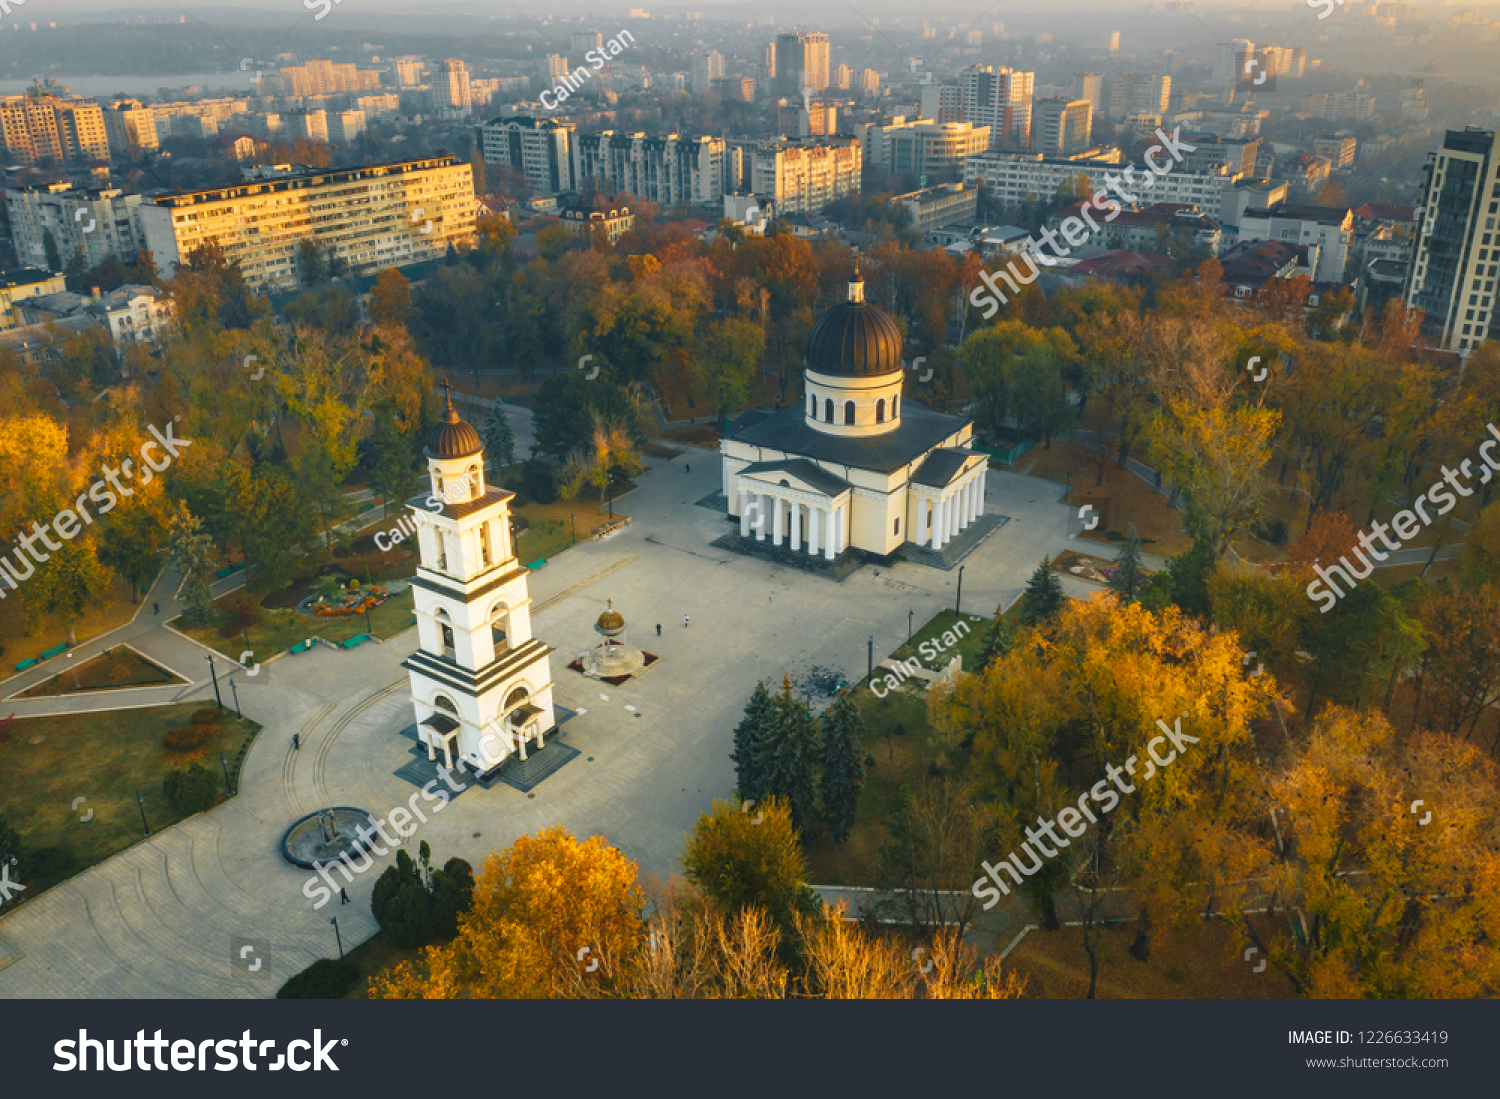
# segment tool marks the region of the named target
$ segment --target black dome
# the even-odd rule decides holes
[[[449,394],[444,417],[431,431],[425,443],[424,454],[430,459],[459,459],[481,454],[484,444],[475,428],[460,418],[454,409]]]
[[[868,377],[890,374],[901,371],[903,341],[900,331],[894,321],[879,307],[862,301],[848,301],[835,306],[823,314],[813,326],[807,341],[805,364],[808,370],[831,376]]]

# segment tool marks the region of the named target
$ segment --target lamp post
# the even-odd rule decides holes
[[[873,678],[873,635],[870,635],[867,645],[867,678]]]
[[[70,651],[67,655],[70,662],[70,666],[73,672],[75,683],[75,690],[81,692],[81,685],[78,676],[78,665],[73,662],[75,654]]]
[[[205,659],[209,666],[213,680],[214,689],[217,703],[220,710],[224,709],[217,679],[216,668],[210,655],[205,655]]]
[[[361,600],[364,604],[364,615],[367,627],[366,634],[367,637],[373,639],[373,629],[371,623],[370,613],[368,599],[366,598]]]
[[[913,622],[914,610],[909,610],[909,614],[908,645],[911,642],[913,634]]]
[[[144,808],[144,801],[138,789],[137,792],[137,798],[145,836],[149,837],[152,833],[148,824]]]
[[[231,689],[234,707],[237,717],[242,719],[243,715],[240,709],[237,698],[237,690],[235,682],[231,675],[229,682]]]
[[[234,792],[227,767],[227,761],[223,753],[220,752],[221,765],[224,774],[226,786],[226,793],[232,796]]]
[[[960,564],[958,572],[957,590],[955,606],[955,615],[961,614],[962,579],[963,579],[964,566]]]
[[[338,926],[336,917],[331,917],[330,922],[334,927],[336,935],[336,940],[338,944],[339,957],[343,961],[344,955],[342,948],[341,937]]]

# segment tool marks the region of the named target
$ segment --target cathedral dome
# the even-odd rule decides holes
[[[428,435],[424,448],[424,454],[431,459],[460,459],[477,455],[483,451],[483,443],[476,429],[460,418],[454,409],[449,394],[443,418]]]
[[[831,377],[875,377],[901,372],[903,341],[899,328],[885,311],[863,300],[863,281],[856,266],[854,277],[849,286],[849,300],[828,310],[813,325],[807,341],[805,365],[808,370]]]

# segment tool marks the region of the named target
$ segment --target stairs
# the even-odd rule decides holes
[[[1009,516],[986,514],[981,516],[939,551],[909,542],[903,544],[897,551],[897,556],[912,563],[950,571],[982,541],[1009,521]]]

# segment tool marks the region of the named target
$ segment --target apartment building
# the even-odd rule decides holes
[[[238,185],[158,197],[141,205],[138,216],[147,242],[163,274],[169,278],[194,249],[212,240],[241,268],[249,286],[279,290],[299,284],[298,245],[308,240],[344,259],[354,274],[441,258],[449,246],[472,241],[475,212],[471,165],[449,155],[331,171],[282,164],[254,171]]]
[[[1495,131],[1471,126],[1462,131],[1447,130],[1442,147],[1429,154],[1421,208],[1422,214],[1403,297],[1409,307],[1423,309],[1430,338],[1439,346],[1464,354],[1484,340],[1500,339],[1496,292],[1497,267],[1500,263],[1500,155]]]
[[[1316,93],[1303,97],[1300,113],[1311,117],[1332,120],[1346,120],[1365,121],[1375,116],[1375,97],[1352,91],[1332,93]]]
[[[1092,123],[1092,105],[1088,99],[1071,100],[1060,98],[1037,100],[1033,112],[1033,128],[1036,150],[1047,156],[1067,156],[1089,149]]]
[[[1169,110],[1172,84],[1171,76],[1155,74],[1112,73],[1104,77],[1102,95],[1105,115],[1114,120],[1123,120],[1133,115],[1163,115]]]
[[[326,124],[329,141],[344,143],[354,142],[366,128],[366,117],[364,112],[359,110],[329,112],[326,116]]]
[[[16,303],[37,296],[63,292],[66,288],[64,275],[29,266],[12,270],[0,272],[0,330],[18,328],[19,322],[15,308]]]
[[[470,75],[465,62],[455,59],[445,59],[436,63],[431,74],[430,96],[434,107],[440,111],[468,113],[471,107]]]
[[[952,183],[892,197],[889,201],[903,205],[910,215],[912,227],[924,235],[935,229],[954,224],[971,225],[976,217],[978,189],[961,183]]]
[[[768,53],[768,63],[772,65],[774,79],[773,94],[786,98],[799,97],[805,87],[821,92],[830,86],[830,39],[825,33],[799,31],[777,35],[774,45],[774,58]]]
[[[722,137],[666,135],[659,137],[605,130],[599,133],[573,136],[573,180],[580,182],[593,177],[615,192],[624,191],[666,207],[690,204],[711,205],[718,208],[725,192],[735,190],[729,165],[727,142]]]
[[[564,204],[560,212],[561,222],[574,236],[591,238],[597,234],[602,236],[613,246],[624,236],[633,230],[635,215],[623,200],[599,192],[595,192],[574,202]]]
[[[480,145],[485,164],[508,167],[524,175],[535,194],[545,196],[571,191],[574,187],[572,144],[575,128],[573,124],[529,116],[493,119],[479,127]]]
[[[111,258],[131,264],[145,244],[136,216],[143,199],[139,194],[126,195],[117,189],[86,191],[65,182],[5,189],[5,204],[13,244],[20,262],[38,267],[63,269],[81,252],[85,268],[91,268]]]
[[[724,77],[724,59],[722,54],[715,50],[694,54],[692,61],[692,91],[694,95],[709,95],[713,90],[714,83]]]
[[[1247,63],[1255,57],[1255,43],[1242,39],[1235,39],[1229,42],[1217,44],[1212,77],[1214,82],[1222,84],[1231,84],[1243,79],[1247,73]]]
[[[260,95],[325,96],[378,89],[381,83],[381,71],[377,69],[362,70],[352,63],[336,63],[326,60],[314,60],[301,65],[284,67],[279,70],[279,76],[263,78],[260,85]]]
[[[388,75],[392,84],[397,88],[414,88],[421,85],[424,68],[424,64],[419,58],[407,56],[402,58],[394,59],[388,62]]]
[[[285,137],[292,139],[303,139],[325,143],[329,142],[329,134],[326,110],[321,109],[287,112],[281,116],[282,131]]]
[[[1034,73],[1018,71],[1003,67],[977,65],[961,71],[958,82],[961,116],[956,121],[966,122],[977,128],[988,128],[991,149],[1000,148],[1007,139],[1022,147],[1030,145],[1032,134],[1032,106],[1034,87]]]
[[[751,191],[772,200],[778,215],[815,212],[841,197],[861,194],[862,153],[860,145],[854,142],[838,143],[823,141],[796,142],[779,141],[763,143],[751,151]]]
[[[153,110],[134,99],[119,99],[102,111],[109,149],[114,156],[138,155],[143,152],[158,149],[159,141]]]
[[[1246,209],[1238,225],[1240,241],[1276,241],[1298,245],[1317,245],[1318,255],[1313,281],[1323,283],[1344,282],[1354,231],[1354,217],[1350,208],[1295,205],[1282,202],[1266,210]]]
[[[1357,146],[1357,138],[1347,131],[1340,131],[1332,135],[1314,139],[1313,146],[1315,154],[1329,160],[1332,171],[1344,170],[1352,167],[1355,161]]]
[[[1044,157],[1039,154],[997,153],[993,151],[970,158],[965,165],[964,182],[983,180],[996,200],[1010,206],[1055,196],[1061,187],[1084,176],[1091,191],[1103,189],[1105,174],[1120,175],[1121,154],[1117,148],[1100,156],[1070,159]],[[1219,210],[1223,194],[1234,187],[1237,178],[1223,170],[1197,173],[1184,171],[1180,168],[1156,177],[1149,196],[1157,202],[1188,204],[1210,211]]]
[[[33,164],[43,160],[108,160],[109,144],[102,110],[96,103],[62,98],[55,92],[67,92],[62,86],[40,85],[24,94],[0,97],[0,136],[8,158],[18,163]]]
[[[1224,138],[1211,133],[1201,133],[1183,129],[1183,141],[1196,147],[1185,152],[1177,169],[1191,172],[1212,173],[1224,168],[1233,177],[1254,176],[1261,138]]]
[[[1166,202],[1120,211],[1111,222],[1098,219],[1099,231],[1089,235],[1082,245],[1071,246],[1071,255],[1080,258],[1101,252],[1121,249],[1149,254],[1162,252],[1162,243],[1167,234],[1188,234],[1195,245],[1205,248],[1211,256],[1218,256],[1223,242],[1222,225],[1195,205]],[[1048,224],[1058,230],[1069,218],[1083,220],[1080,202],[1060,209],[1049,217]]]

